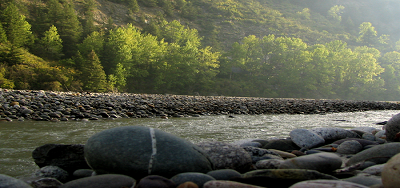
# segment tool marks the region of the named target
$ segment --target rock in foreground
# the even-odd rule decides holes
[[[197,146],[185,140],[168,133],[152,128],[137,126],[126,126],[109,129],[96,134],[89,138],[85,146],[85,157],[88,163],[97,174],[111,173],[128,175],[136,179],[149,175],[159,175],[168,178],[180,173],[189,172],[197,172],[206,173],[214,169],[214,165],[205,153]]]

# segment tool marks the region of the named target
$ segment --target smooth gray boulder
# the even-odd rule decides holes
[[[377,145],[371,148],[362,151],[358,153],[353,156],[346,162],[346,166],[349,166],[355,164],[359,162],[369,161],[373,162],[377,164],[381,164],[387,162],[390,158],[399,153],[400,153],[400,143],[386,143],[388,144]]]
[[[333,153],[322,152],[324,153],[319,153],[301,156],[296,158],[286,159],[281,165],[280,163],[279,169],[304,169],[315,170],[324,173],[329,173],[335,170],[340,168],[342,164],[342,159],[337,155]]]
[[[78,179],[76,180],[70,181],[60,186],[59,188],[115,188],[130,187],[134,187],[136,184],[136,180],[128,176],[117,174],[106,174],[104,175],[100,175],[83,178]]]
[[[386,140],[392,142],[396,141],[399,142],[400,140],[400,136],[396,134],[400,132],[400,113],[395,115],[390,119],[389,119],[386,125],[385,126],[386,136]]]
[[[309,131],[311,131],[321,136],[327,143],[341,139],[348,138],[358,138],[359,136],[358,134],[352,131],[341,128],[331,127],[324,127],[320,128],[314,128]]]
[[[324,138],[313,132],[306,129],[293,129],[289,134],[289,135],[291,139],[295,144],[301,148],[309,149],[315,147],[319,146],[325,143],[325,142]]]
[[[335,152],[342,154],[355,154],[362,150],[363,148],[363,147],[358,141],[354,140],[349,140],[342,143],[337,147],[337,151]]]
[[[168,178],[180,173],[187,172],[199,172],[206,173],[209,171],[214,170],[214,166],[210,159],[204,151],[195,145],[183,139],[160,130],[147,127],[137,126],[127,126],[109,129],[96,134],[89,138],[84,148],[86,161],[97,174],[104,174],[109,173],[129,175],[137,180],[149,175],[159,175]]]

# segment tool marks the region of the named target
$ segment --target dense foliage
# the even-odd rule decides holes
[[[0,2],[0,88],[57,90],[68,91],[157,93],[269,97],[314,98],[364,99],[373,100],[400,100],[400,63],[399,42],[388,34],[380,34],[371,22],[355,23],[356,17],[347,12],[346,5],[334,5],[327,3],[325,13],[314,11],[316,5],[308,1],[242,0],[109,0],[114,5],[124,5],[129,16],[118,20],[126,20],[125,24],[114,25],[112,14],[101,25],[94,14],[99,11],[95,0],[33,0],[26,6],[13,0]],[[154,14],[145,11],[151,10]]]

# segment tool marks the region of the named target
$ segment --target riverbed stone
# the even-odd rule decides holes
[[[381,177],[376,176],[367,174],[358,174],[358,175],[348,178],[340,179],[343,181],[345,181],[360,184],[366,186],[378,185],[382,185],[382,181]]]
[[[388,144],[377,145],[371,148],[362,151],[358,153],[353,156],[346,162],[346,166],[348,166],[364,161],[369,161],[373,162],[377,164],[381,164],[387,162],[390,158],[399,153],[400,153],[400,143],[386,143]]]
[[[171,180],[161,176],[155,175],[150,175],[141,179],[137,184],[135,188],[175,188],[177,185]]]
[[[389,161],[384,165],[381,175],[382,179],[382,182],[385,188],[392,188],[399,187],[400,183],[400,154],[396,154],[395,156],[391,157]]]
[[[253,168],[252,164],[252,160],[251,155],[247,151],[240,147],[232,144],[221,142],[216,141],[214,142],[201,142],[197,144],[210,158],[214,165],[216,169],[233,169],[239,172],[245,172],[250,170]]]
[[[206,182],[211,181],[216,179],[211,176],[203,173],[189,172],[185,172],[187,173],[181,173],[174,176],[170,179],[177,185],[179,185],[186,182],[192,182],[196,184],[201,188]]]
[[[83,178],[71,181],[68,182],[60,186],[59,188],[113,188],[130,187],[134,187],[136,183],[136,180],[130,177],[125,175],[115,174],[106,174],[104,175],[100,175]]]
[[[342,143],[337,147],[337,153],[344,154],[355,154],[362,150],[363,148],[363,147],[358,141],[354,140],[350,140]]]
[[[400,137],[398,134],[400,131],[400,113],[395,115],[390,119],[389,119],[386,125],[385,124],[386,136],[386,140],[392,142],[397,141],[395,142],[399,142],[400,141]]]
[[[289,135],[291,139],[295,144],[301,148],[303,148],[307,149],[319,146],[325,143],[325,142],[324,138],[313,132],[306,129],[293,129],[289,134]]]
[[[160,130],[147,127],[137,126],[125,126],[106,130],[96,134],[89,138],[85,146],[85,157],[87,162],[97,174],[111,173],[115,173],[127,175],[135,178],[140,179],[148,175],[159,175],[168,178],[180,173],[187,172],[199,172],[206,173],[209,171],[214,170],[214,166],[207,154],[202,149],[191,143],[183,139]]]
[[[289,187],[290,188],[368,188],[370,187],[362,185],[355,183],[337,180],[307,180],[309,181],[305,181],[299,182]]]
[[[218,169],[220,170],[216,170],[208,172],[207,175],[209,175],[216,179],[217,180],[229,180],[233,178],[241,177],[242,175],[242,174],[235,170],[231,169]]]
[[[23,181],[20,180],[4,174],[0,174],[0,187],[3,188],[32,188],[31,186]]]
[[[356,133],[352,131],[341,128],[333,127],[322,127],[320,128],[314,128],[309,131],[311,131],[319,135],[323,138],[324,138],[325,142],[328,143],[341,139],[348,138],[359,138],[359,135]]]
[[[261,160],[256,163],[255,165],[257,169],[278,169],[280,165],[285,161],[281,159],[264,159],[266,160]]]
[[[383,170],[385,164],[377,164],[379,165],[374,165],[366,168],[361,171],[360,173],[368,174],[372,175],[381,176],[381,174]]]
[[[368,140],[364,139],[356,138],[343,138],[345,139],[341,139],[334,142],[331,144],[335,144],[339,145],[346,141],[354,140],[358,142],[362,145],[363,148],[370,145],[379,145],[379,142],[375,141]]]
[[[263,188],[263,187],[247,184],[236,182],[234,181],[218,180],[207,181],[203,186],[203,188]]]
[[[55,166],[45,166],[36,171],[34,175],[38,177],[47,177],[54,178],[60,181],[61,182],[65,182],[68,180],[69,176],[68,172],[59,167]]]
[[[85,160],[84,155],[84,145],[76,144],[46,144],[36,148],[32,153],[32,157],[34,161],[40,168],[46,166],[57,166],[65,170],[71,175],[75,170],[82,169],[90,169]]]
[[[58,180],[54,178],[39,178],[41,179],[34,180],[30,182],[30,186],[31,185],[35,188],[57,188],[64,184]]]
[[[249,184],[266,187],[271,188],[275,188],[288,187],[298,182],[308,180],[320,179],[324,179],[337,180],[336,177],[313,170],[301,169],[264,169],[260,170],[256,170],[248,172],[243,174],[242,178],[238,178],[231,180]]]
[[[275,149],[283,151],[290,152],[294,150],[298,150],[301,148],[295,144],[291,139],[274,139],[276,140],[271,140],[262,147],[265,149]]]
[[[279,167],[279,169],[303,169],[316,170],[320,172],[330,173],[331,172],[335,170],[340,168],[342,165],[342,159],[337,155],[333,153],[329,153],[323,152],[325,153],[319,153],[307,155],[302,156],[285,160]]]
[[[266,159],[283,159],[280,155],[270,150],[260,148],[249,146],[244,146],[246,147],[241,147],[250,154],[252,161],[253,165],[254,164],[258,161]]]

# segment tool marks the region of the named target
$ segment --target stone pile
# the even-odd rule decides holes
[[[350,112],[372,110],[400,110],[400,104],[392,102],[360,101],[330,100],[290,99],[254,98],[214,96],[199,96],[148,94],[108,93],[88,93],[66,92],[19,90],[12,90],[0,89],[0,120],[6,121],[19,120],[58,121],[66,121],[73,119],[95,120],[107,118],[123,118],[178,117],[191,116],[195,117],[203,115],[240,114],[320,114],[342,112]]]

